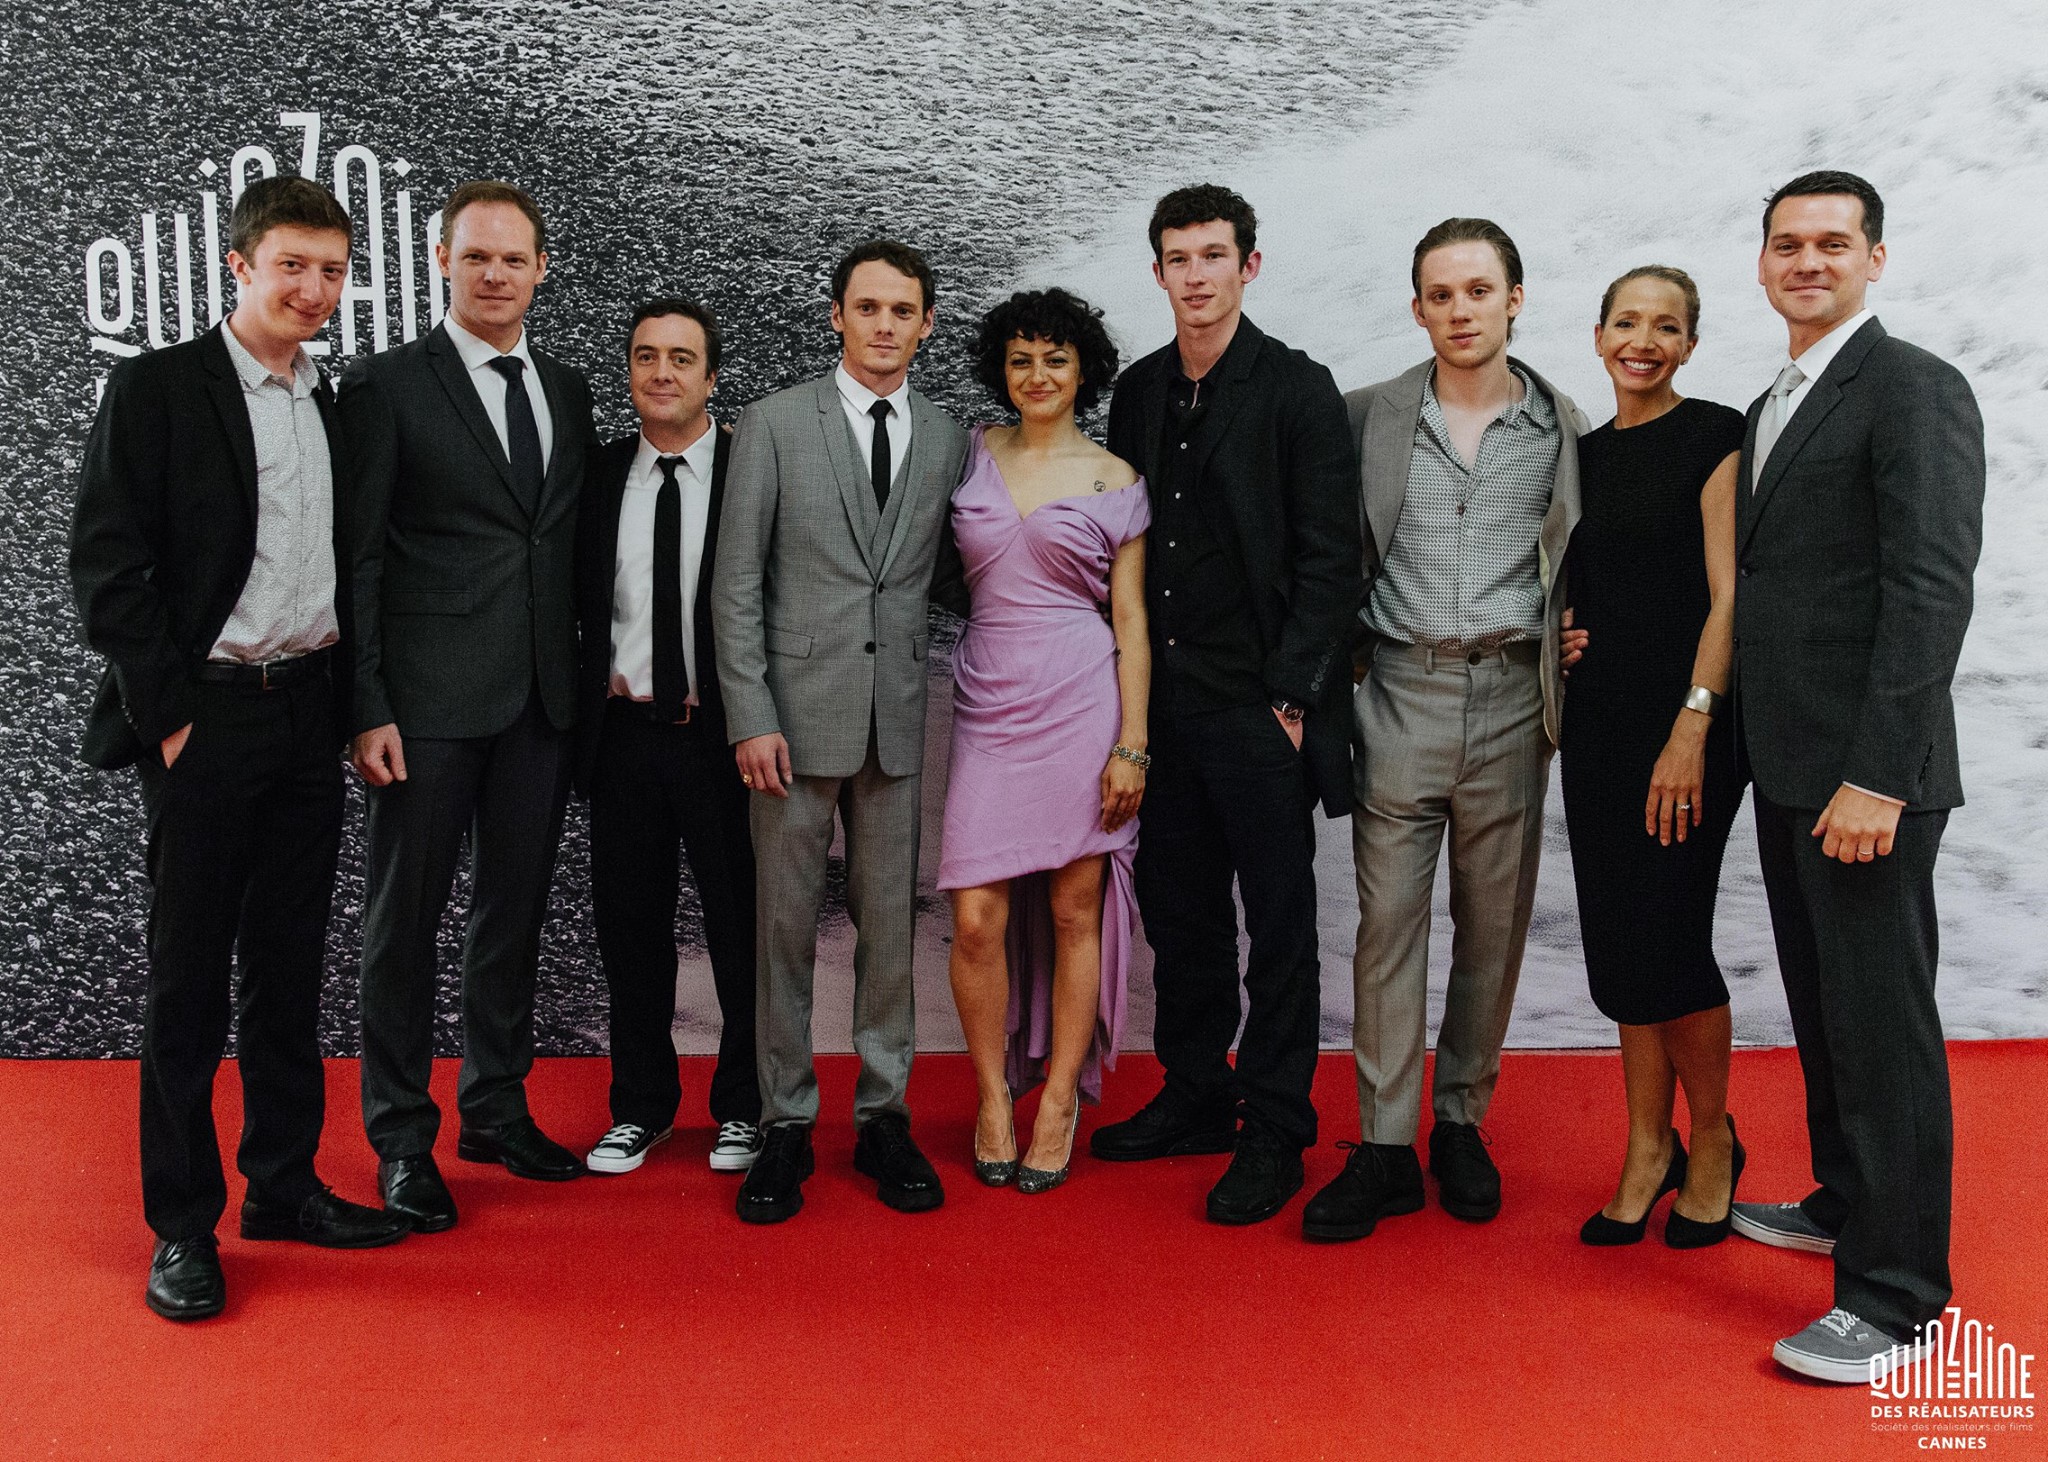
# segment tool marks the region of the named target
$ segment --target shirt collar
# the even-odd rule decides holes
[[[1874,313],[1866,308],[1838,325],[1812,344],[1794,361],[1806,383],[1817,380],[1863,324],[1874,318]]]
[[[1548,430],[1555,426],[1557,418],[1554,406],[1526,369],[1518,363],[1510,361],[1510,370],[1523,386],[1519,399],[1511,399],[1496,416],[1495,420],[1512,427],[1522,420],[1539,430]],[[1433,364],[1424,385],[1424,410],[1441,418],[1441,405],[1434,388],[1435,369]]]
[[[535,363],[529,351],[528,338],[522,326],[520,337],[511,350],[502,352],[494,346],[460,326],[452,312],[445,316],[442,323],[468,371],[473,372],[489,367],[491,362],[503,355],[515,356],[523,361],[529,378],[536,373]]]
[[[260,362],[239,339],[229,322],[223,322],[222,335],[238,377],[245,390],[254,391],[266,383],[281,379]],[[305,350],[301,347],[294,352],[290,390],[294,397],[309,396],[318,382],[318,374]]]
[[[704,432],[681,453],[683,468],[701,482],[708,484],[711,479],[715,457],[718,426],[714,419],[709,429]],[[638,445],[631,471],[633,480],[659,481],[658,460],[665,454],[656,449],[643,433],[638,438]]]
[[[841,397],[862,414],[866,414],[877,400],[887,399],[892,408],[892,414],[907,418],[909,407],[909,388],[907,378],[886,398],[881,397],[853,377],[846,369],[842,361],[835,369],[835,383]]]

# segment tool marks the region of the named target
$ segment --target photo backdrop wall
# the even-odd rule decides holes
[[[80,644],[63,563],[80,450],[105,373],[117,359],[204,331],[234,304],[222,257],[227,210],[248,177],[295,170],[331,186],[359,221],[355,273],[343,308],[317,344],[329,371],[429,330],[445,306],[430,260],[439,200],[463,178],[501,176],[530,187],[551,219],[552,270],[531,323],[537,339],[591,372],[606,431],[628,430],[620,332],[637,297],[682,289],[719,310],[729,344],[714,409],[728,419],[753,397],[831,366],[824,279],[834,256],[861,237],[888,232],[925,248],[940,275],[939,330],[917,363],[915,383],[965,421],[995,414],[964,370],[966,326],[1012,287],[1062,281],[1104,305],[1128,357],[1163,342],[1171,321],[1149,274],[1143,219],[1158,192],[1191,180],[1230,182],[1260,209],[1266,266],[1247,303],[1263,327],[1329,363],[1346,389],[1395,373],[1426,348],[1406,312],[1408,248],[1425,227],[1451,212],[1495,216],[1519,239],[1530,279],[1516,346],[1603,421],[1612,401],[1589,344],[1598,293],[1621,268],[1655,259],[1691,269],[1706,295],[1701,347],[1680,388],[1742,406],[1773,376],[1784,338],[1754,282],[1758,201],[1785,176],[1824,163],[1864,171],[1888,196],[1891,266],[1872,296],[1888,327],[1964,368],[1985,405],[1992,473],[1978,611],[1957,685],[1970,804],[1952,820],[1943,857],[1944,1009],[1953,1035],[2048,1035],[2039,953],[2048,940],[2047,588],[2047,343],[2040,330],[2048,188],[2048,22],[2030,0],[1981,0],[1937,13],[1910,0],[1689,3],[1626,10],[1592,0],[1401,0],[1378,4],[1126,0],[1090,7],[667,3],[656,0],[333,0],[260,6],[156,0],[103,8],[14,0],[0,36],[0,989],[0,1055],[133,1055],[140,1027],[145,886],[134,781],[84,769],[73,753],[97,664]],[[1585,997],[1563,827],[1553,797],[1538,911],[1511,1042],[1552,1047],[1613,1039]],[[573,810],[546,937],[538,1022],[545,1051],[601,1050],[604,1000],[588,923],[581,811]],[[1741,1039],[1788,1039],[1747,825],[1732,842],[1718,929]],[[1346,826],[1321,827],[1325,1041],[1348,1041],[1354,911]],[[323,1030],[330,1051],[352,1050],[361,878],[352,834],[334,914]],[[946,916],[928,877],[919,956],[921,1044],[959,1043],[944,977]],[[678,1046],[705,1050],[717,1018],[691,910],[684,911]],[[835,898],[825,917],[818,1043],[844,1048],[848,929]],[[933,656],[935,748],[943,749],[949,661]],[[943,751],[928,777],[928,850],[936,847]],[[1149,1032],[1149,978],[1134,982],[1134,1030]],[[453,981],[443,980],[442,1037],[454,1034]]]

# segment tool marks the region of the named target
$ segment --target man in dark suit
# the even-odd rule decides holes
[[[1301,1151],[1316,1140],[1311,1088],[1318,1044],[1320,990],[1312,815],[1319,800],[1330,817],[1349,813],[1348,646],[1360,589],[1356,462],[1341,398],[1327,369],[1262,332],[1242,314],[1242,291],[1260,272],[1254,210],[1230,189],[1199,185],[1162,197],[1149,223],[1155,273],[1175,315],[1176,339],[1126,370],[1113,393],[1107,446],[1145,472],[1153,510],[1145,589],[1153,650],[1151,775],[1135,872],[1136,892],[1155,959],[1155,1047],[1166,1072],[1163,1090],[1132,1119],[1096,1130],[1090,1150],[1106,1161],[1235,1150],[1233,1161],[1206,1200],[1211,1221],[1245,1225],[1274,1215],[1303,1183]],[[1233,880],[1245,907],[1250,947],[1241,1006]],[[1243,1011],[1244,1027],[1234,1071],[1228,1056]]]
[[[1972,606],[1972,578],[1980,547],[1985,468],[1981,418],[1966,379],[1946,362],[1888,335],[1864,304],[1885,263],[1882,200],[1866,180],[1843,172],[1816,172],[1784,185],[1766,205],[1759,280],[1788,327],[1790,357],[1771,390],[1752,406],[1738,501],[1735,712],[1754,781],[1760,858],[1806,1090],[1815,1191],[1797,1204],[1735,1204],[1735,1230],[1767,1244],[1834,1256],[1834,1308],[1772,1352],[1787,1368],[1825,1380],[1863,1385],[1918,1351],[1919,1329],[1947,1305],[1952,1144],[1949,1084],[1935,989],[1938,932],[1932,873],[1949,810],[1963,803],[1951,684]]]
[[[145,806],[152,895],[141,1066],[141,1152],[144,1213],[157,1238],[145,1296],[152,1310],[176,1321],[217,1315],[226,1299],[213,1231],[227,1202],[211,1092],[237,999],[245,1118],[237,1164],[249,1181],[240,1226],[245,1239],[297,1239],[329,1247],[373,1247],[404,1237],[405,1222],[330,1194],[314,1172],[324,1113],[324,1077],[317,1039],[318,999],[343,810],[342,767],[349,685],[342,639],[349,591],[342,525],[349,469],[336,444],[332,396],[302,347],[333,314],[349,271],[351,223],[330,193],[301,178],[253,182],[231,214],[229,262],[238,290],[230,319],[196,340],[123,362],[111,375],[87,448],[72,534],[71,575],[86,639],[108,662],[88,720],[82,756],[102,770],[136,765]]]
[[[582,635],[575,781],[590,803],[593,915],[610,998],[611,1128],[586,1157],[592,1172],[623,1173],[639,1167],[651,1147],[669,1137],[681,1098],[673,1028],[677,972],[678,853],[688,855],[723,1025],[709,1102],[718,1131],[709,1159],[714,1171],[744,1171],[759,1153],[761,1100],[755,1045],[755,875],[747,792],[728,749],[710,611],[710,590],[731,434],[707,413],[720,362],[721,336],[713,314],[690,300],[661,297],[638,307],[628,334],[629,386],[641,429],[606,446],[592,461],[578,532],[578,601]]]
[[[470,842],[473,897],[463,961],[459,1156],[547,1181],[578,1177],[582,1161],[540,1132],[528,1110],[524,1082],[532,1061],[532,1009],[539,940],[570,776],[577,654],[573,580],[576,514],[593,429],[588,387],[583,375],[530,347],[523,321],[547,262],[542,215],[525,191],[499,181],[462,184],[443,205],[438,261],[451,286],[448,317],[426,338],[360,362],[344,379],[338,404],[361,468],[355,544],[355,766],[368,785],[365,940],[361,972],[363,1105],[386,1205],[429,1233],[452,1226],[457,1212],[432,1156],[440,1115],[430,1093],[437,932],[466,835]]]

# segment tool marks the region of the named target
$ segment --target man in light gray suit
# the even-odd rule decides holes
[[[777,392],[742,414],[729,466],[711,603],[729,736],[744,783],[754,790],[751,824],[758,866],[757,1031],[765,1145],[736,1198],[741,1219],[780,1222],[800,1211],[819,1099],[810,1048],[816,931],[836,810],[845,832],[847,899],[855,931],[853,1042],[863,1064],[856,1092],[856,1169],[877,1180],[881,1201],[903,1212],[931,1210],[944,1200],[938,1176],[912,1142],[904,1097],[914,1048],[913,935],[927,684],[927,601],[943,560],[942,595],[962,609],[948,511],[968,447],[964,431],[906,383],[911,358],[933,327],[933,276],[921,253],[880,239],[853,248],[834,271],[832,326],[843,337],[843,357],[832,375]]]
[[[1478,1132],[1492,1096],[1533,905],[1549,764],[1557,740],[1563,555],[1579,510],[1576,440],[1587,426],[1572,401],[1506,351],[1523,296],[1521,258],[1509,236],[1488,220],[1452,218],[1431,229],[1414,249],[1412,313],[1432,338],[1433,358],[1392,380],[1346,396],[1360,451],[1366,582],[1361,682],[1354,693],[1353,834],[1360,917],[1354,964],[1356,1056],[1364,1141],[1304,1211],[1304,1234],[1317,1240],[1362,1239],[1381,1217],[1419,1210],[1425,1195],[1414,1146],[1420,1117],[1432,887],[1445,834],[1449,832],[1453,958],[1434,1074],[1429,1165],[1446,1212],[1478,1223],[1499,1213],[1501,1180]]]
[[[1735,710],[1740,745],[1752,771],[1760,860],[1804,1080],[1814,1188],[1801,1202],[1734,1204],[1734,1230],[1767,1245],[1833,1256],[1833,1307],[1772,1351],[1786,1368],[1833,1383],[1872,1384],[1892,1366],[1925,1354],[1927,1325],[1948,1306],[1952,1123],[1946,1055],[1935,991],[1938,946],[1933,871],[1949,812],[1963,801],[1951,684],[1971,612],[1985,488],[1983,423],[1968,382],[1951,364],[1888,334],[1864,303],[1885,265],[1883,202],[1857,175],[1825,170],[1790,181],[1766,203],[1759,280],[1788,329],[1788,355],[1772,388],[1751,407],[1738,491]]]

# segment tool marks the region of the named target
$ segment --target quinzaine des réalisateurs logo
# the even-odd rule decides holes
[[[209,155],[195,165],[196,205],[141,210],[133,231],[94,238],[83,247],[83,288],[89,349],[122,358],[189,339],[232,309],[224,232],[223,185],[229,211],[250,180],[278,174],[277,152],[259,141],[233,150],[225,169]],[[355,223],[354,260],[335,319],[305,349],[315,357],[350,357],[366,349],[380,352],[392,344],[394,303],[398,342],[410,341],[440,322],[446,310],[445,286],[432,260],[441,220],[438,208],[416,224],[413,191],[403,183],[414,168],[405,158],[382,159],[368,146],[352,143],[323,151],[322,117],[319,111],[281,111],[277,123],[286,135],[296,132],[299,175],[326,183]],[[95,383],[95,402],[105,386],[104,371]],[[387,206],[386,179],[396,180]]]
[[[2013,1445],[2032,1454],[2039,1442],[2035,1432],[2032,1375],[2034,1355],[1995,1337],[1994,1326],[1963,1317],[1960,1308],[1951,1306],[1938,1318],[1916,1327],[1912,1343],[1898,1345],[1870,1362],[1871,1429],[1911,1438],[1916,1451],[1987,1451]]]

